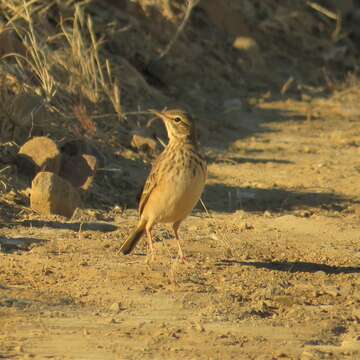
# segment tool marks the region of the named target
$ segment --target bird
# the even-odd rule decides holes
[[[124,255],[130,254],[142,237],[146,233],[149,251],[152,259],[154,258],[153,238],[151,231],[154,225],[161,223],[171,223],[173,229],[178,249],[178,255],[181,260],[185,260],[180,241],[178,231],[180,224],[191,212],[199,200],[204,189],[207,177],[207,165],[198,143],[195,120],[188,112],[180,109],[158,111],[149,110],[163,121],[168,135],[168,142],[163,151],[155,161],[145,183],[139,203],[139,221],[136,227],[121,245],[120,250]]]

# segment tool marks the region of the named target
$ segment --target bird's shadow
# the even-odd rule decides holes
[[[60,222],[56,221],[34,220],[25,220],[23,221],[13,222],[6,224],[2,224],[0,227],[6,227],[19,226],[39,228],[48,227],[48,228],[57,229],[77,231],[88,231],[111,232],[116,230],[119,228],[115,225],[103,222],[86,222],[82,223],[78,222]]]
[[[219,156],[215,158],[207,158],[208,163],[214,163],[218,164],[219,163],[240,164],[244,164],[248,163],[255,164],[267,164],[269,163],[286,165],[295,163],[293,161],[281,159],[269,158],[255,158],[240,156],[228,156],[227,154],[227,156],[223,158]]]
[[[43,239],[42,239],[26,237],[20,237],[12,238],[4,237],[0,237],[0,252],[7,253],[11,253],[19,251],[29,251],[35,245],[39,245],[43,244],[47,241]]]
[[[223,259],[216,264],[218,267],[235,266],[247,266],[254,267],[258,269],[263,269],[282,272],[295,273],[311,273],[322,272],[328,275],[347,274],[355,274],[360,273],[360,267],[354,266],[336,266],[309,262],[297,261],[292,262],[290,261],[276,261],[272,262],[264,261],[257,261],[253,262]]]

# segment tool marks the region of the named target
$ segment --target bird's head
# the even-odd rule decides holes
[[[160,111],[152,110],[150,111],[163,120],[168,134],[169,140],[187,140],[192,141],[196,144],[196,133],[195,122],[193,118],[185,111],[177,109],[169,110]]]

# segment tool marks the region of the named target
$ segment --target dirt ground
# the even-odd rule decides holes
[[[58,218],[44,219],[25,214],[17,223],[1,223],[0,282],[0,357],[8,359],[321,359],[360,359],[360,247],[359,130],[358,123],[350,119],[322,118],[310,119],[288,110],[289,102],[277,102],[257,107],[251,114],[236,110],[226,115],[229,120],[221,136],[230,142],[221,148],[214,139],[206,145],[209,168],[209,178],[203,198],[211,214],[197,208],[182,226],[183,247],[188,261],[184,265],[176,260],[176,245],[169,230],[164,225],[157,228],[156,257],[154,263],[146,264],[146,249],[143,243],[132,257],[118,254],[119,243],[136,223],[136,210],[90,211],[77,221],[65,222]],[[241,134],[252,128],[254,135],[241,138]]]

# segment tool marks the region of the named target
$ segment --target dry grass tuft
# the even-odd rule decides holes
[[[99,103],[102,99],[104,93],[110,101],[116,114],[121,119],[122,113],[120,89],[118,82],[113,76],[110,61],[106,58],[104,66],[101,62],[99,51],[102,42],[96,39],[93,22],[90,16],[85,16],[84,12],[81,6],[76,6],[74,16],[72,20],[72,26],[69,30],[65,22],[61,20],[61,28],[70,49],[70,57],[66,57],[63,61],[60,58],[60,63],[67,72],[72,75],[70,81],[70,91],[76,93],[79,89],[81,94],[87,98],[93,103]]]
[[[86,14],[85,8],[86,2],[73,5],[73,1],[69,1],[65,4],[67,11],[73,8],[73,15],[64,19],[60,12],[60,33],[56,33],[57,29],[53,27],[50,32],[42,29],[46,11],[56,3],[37,0],[28,1],[4,0],[0,6],[4,16],[7,20],[6,29],[14,30],[24,46],[25,54],[15,53],[9,53],[4,56],[1,65],[5,72],[12,75],[19,84],[23,84],[23,92],[37,94],[43,98],[43,105],[65,118],[74,115],[77,119],[79,114],[74,114],[74,104],[83,103],[93,105],[92,109],[107,108],[112,108],[114,117],[122,119],[121,93],[118,79],[114,76],[111,63],[101,55],[101,49],[102,41],[96,38],[92,17]]]
[[[10,16],[10,13],[5,13],[5,15],[8,19],[8,26],[12,26],[21,40],[26,50],[26,56],[16,53],[7,54],[4,58],[11,57],[15,59],[18,66],[17,73],[21,73],[24,78],[28,78],[28,84],[34,83],[31,80],[35,77],[40,86],[41,93],[38,95],[42,95],[47,102],[50,102],[56,93],[55,85],[55,81],[50,71],[49,54],[49,50],[45,42],[39,39],[35,31],[32,14],[36,10],[31,8],[32,2],[23,2],[23,5],[15,6],[16,2],[6,1],[8,8],[16,15]]]
[[[84,130],[86,134],[93,137],[97,134],[97,129],[96,125],[87,112],[86,107],[82,104],[78,105],[74,105],[74,113],[76,117],[81,125],[82,129]]]

